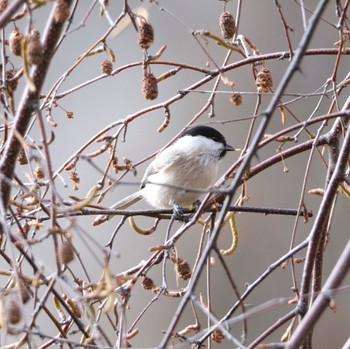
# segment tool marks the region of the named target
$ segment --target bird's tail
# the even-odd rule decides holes
[[[128,196],[111,206],[110,209],[123,210],[129,207],[142,199],[143,197],[140,190]],[[94,220],[92,224],[96,226],[109,220],[114,217],[112,216],[114,215],[98,215]]]

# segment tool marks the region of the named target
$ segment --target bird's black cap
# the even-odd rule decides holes
[[[218,131],[210,126],[198,125],[199,126],[194,126],[190,127],[184,131],[181,135],[181,137],[188,135],[193,137],[198,136],[202,136],[215,141],[216,142],[222,143],[224,146],[224,151],[222,154],[223,157],[225,155],[226,151],[232,151],[236,150],[232,146],[228,145],[224,136]]]

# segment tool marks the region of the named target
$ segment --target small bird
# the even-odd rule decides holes
[[[142,180],[140,190],[130,195],[113,205],[110,209],[125,209],[142,199],[144,199],[152,206],[157,209],[174,208],[175,214],[181,214],[182,208],[187,208],[196,203],[202,194],[191,190],[196,189],[205,189],[214,184],[216,179],[220,160],[224,157],[227,151],[234,151],[235,149],[226,143],[224,136],[214,128],[207,126],[199,125],[190,127],[183,132],[175,142],[158,154],[147,168]],[[112,216],[100,215],[93,221],[93,225],[97,225],[107,220]]]

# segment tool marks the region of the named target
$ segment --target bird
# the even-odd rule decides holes
[[[188,128],[180,134],[176,141],[156,155],[155,159],[148,166],[143,177],[139,190],[116,203],[110,208],[122,210],[127,208],[142,199],[146,200],[148,204],[157,209],[166,209],[173,208],[175,215],[180,215],[184,208],[190,208],[194,203],[198,205],[201,194],[200,189],[204,190],[215,183],[217,176],[219,164],[228,151],[233,151],[237,149],[227,143],[225,137],[218,131],[212,127],[204,125],[196,125]],[[102,215],[98,215],[93,222],[93,225],[97,225],[110,219],[112,216]]]

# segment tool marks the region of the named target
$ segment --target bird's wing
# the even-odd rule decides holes
[[[147,168],[141,182],[141,190],[146,185],[148,180],[150,176],[154,175],[160,172],[165,172],[171,169],[173,166],[180,167],[185,163],[186,159],[181,153],[174,154],[168,155],[168,148],[157,155],[157,156]]]
[[[142,190],[140,190],[126,197],[110,207],[110,209],[123,210],[134,204],[143,198],[142,194]],[[113,218],[113,215],[98,215],[94,220],[92,224],[95,226],[105,222]]]

